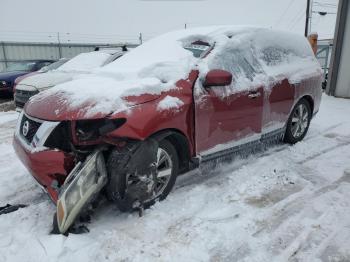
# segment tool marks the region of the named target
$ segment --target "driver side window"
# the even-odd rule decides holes
[[[210,65],[209,64],[210,69],[221,69],[232,73],[234,80],[230,86],[223,88],[224,95],[226,95],[240,91],[246,90],[250,88],[252,83],[257,75],[262,73],[263,71],[260,64],[257,59],[249,48],[238,49],[236,48],[224,48],[221,52],[217,53],[212,59]]]

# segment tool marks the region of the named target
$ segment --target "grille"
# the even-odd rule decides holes
[[[41,123],[30,119],[27,116],[23,115],[20,126],[20,128],[19,132],[24,139],[29,143],[31,143],[33,139],[34,136],[41,125]],[[25,126],[26,124],[26,128]]]
[[[45,146],[49,148],[56,148],[66,152],[70,152],[71,151],[71,147],[70,140],[71,142],[70,129],[70,124],[67,122],[63,121],[57,126],[49,136],[45,142]]]
[[[31,91],[19,90],[17,89],[15,93],[15,101],[16,107],[18,107],[23,108],[25,104],[29,99],[31,97],[39,93],[39,91]]]

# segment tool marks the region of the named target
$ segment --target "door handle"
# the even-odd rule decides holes
[[[249,93],[248,98],[253,99],[258,98],[256,97],[260,97],[261,93],[259,92],[251,92],[253,93]]]

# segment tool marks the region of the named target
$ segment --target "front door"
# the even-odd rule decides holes
[[[254,141],[260,139],[261,135],[264,100],[265,95],[263,86],[258,86],[255,80],[258,75],[264,75],[259,63],[249,47],[237,49],[230,49],[229,45],[220,52],[214,50],[213,57],[208,57],[208,68],[225,70],[229,72],[233,75],[233,80],[230,86],[208,87],[204,88],[202,85],[202,80],[198,79],[194,90],[195,110],[195,115],[196,151],[198,155],[204,156],[236,146]]]
[[[264,94],[263,88],[259,88],[249,91],[242,91],[222,97],[221,95],[227,87],[211,87],[206,89],[199,99],[195,99],[196,113],[196,146],[197,154],[202,155],[207,155],[221,151],[231,147],[259,139],[261,134],[262,119],[263,101]]]

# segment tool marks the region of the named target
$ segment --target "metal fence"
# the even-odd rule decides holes
[[[110,48],[122,46],[126,44],[87,44],[61,43],[31,43],[9,42],[0,42],[0,71],[6,68],[9,64],[16,63],[27,60],[44,59],[51,59],[56,60],[63,57],[67,58],[71,58],[80,53],[85,52],[93,51],[97,47],[106,47]],[[134,47],[138,45],[132,44],[127,44],[130,47]]]

